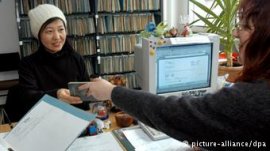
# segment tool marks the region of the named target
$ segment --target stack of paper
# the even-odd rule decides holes
[[[46,94],[17,124],[11,132],[4,136],[4,140],[13,150],[24,151],[62,151],[67,149],[72,143],[82,132],[89,124],[89,123],[95,119],[95,115],[89,113],[74,107],[68,104],[58,100]]]

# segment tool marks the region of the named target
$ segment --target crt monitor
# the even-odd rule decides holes
[[[189,37],[182,37],[166,39],[162,42],[153,40],[143,39],[142,41],[142,45],[137,45],[135,49],[135,68],[139,85],[144,90],[155,94],[164,95],[181,95],[179,96],[187,95],[200,96],[215,91],[217,87],[218,61],[219,43],[219,37],[214,34],[206,34],[204,35],[196,35]]]

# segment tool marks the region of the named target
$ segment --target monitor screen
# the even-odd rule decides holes
[[[157,83],[156,88],[156,93],[158,94],[174,92],[181,91],[196,89],[210,87],[211,83],[211,75],[212,55],[213,43],[200,43],[198,44],[174,45],[158,47],[156,49],[156,69],[157,73],[156,82]]]

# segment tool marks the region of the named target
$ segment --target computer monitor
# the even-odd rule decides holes
[[[146,39],[143,39],[141,45],[136,45],[135,52],[135,69],[137,76],[139,86],[144,90],[155,94],[168,96],[173,95],[182,96],[186,95],[201,96],[207,93],[214,92],[217,88],[218,63],[219,41],[219,37],[214,34],[206,34],[202,35],[194,35],[190,37],[181,37],[164,39],[165,42]]]

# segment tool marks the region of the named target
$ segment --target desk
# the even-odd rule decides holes
[[[115,148],[119,148],[113,150],[121,150],[126,151],[126,150],[116,139],[112,139],[114,138],[111,133],[101,133],[100,135],[96,135],[92,137],[85,137],[77,138],[70,150],[77,150],[77,146],[79,149],[89,146],[94,147],[103,148],[107,146]],[[111,120],[111,125],[110,129],[105,130],[105,132],[109,132],[119,128],[121,127],[117,126],[115,118],[115,113],[111,113],[109,117],[110,122]],[[11,129],[8,123],[3,125],[0,125],[0,133],[9,132]],[[102,145],[99,144],[102,143],[103,143],[106,142],[106,144]],[[93,141],[89,144],[89,140]],[[6,143],[2,143],[0,144],[5,144]],[[1,145],[0,146],[0,151],[1,149]],[[1,139],[0,137],[0,141],[1,143]],[[4,136],[3,134],[2,138]],[[101,141],[99,140],[102,139]],[[100,137],[101,136],[103,137]],[[109,137],[110,136],[112,137]],[[98,140],[100,141],[97,141]],[[78,143],[79,142],[81,143]],[[5,151],[5,148],[4,149]]]
[[[113,130],[121,128],[121,127],[118,126],[116,122],[115,115],[115,113],[110,113],[109,120],[111,121],[111,125],[110,129],[105,130],[105,132],[113,131]]]
[[[111,125],[110,129],[104,130],[105,132],[109,132],[114,130],[117,129],[122,128],[118,126],[115,119],[115,113],[111,113],[109,117],[110,122],[111,120]],[[4,125],[0,125],[0,133],[7,132],[9,132],[11,129],[9,124],[2,124]]]
[[[129,142],[129,140],[125,141],[117,139],[114,139],[114,137],[112,137],[108,139],[108,135],[105,134],[112,134],[110,133],[102,133],[102,134],[89,137],[85,137],[77,138],[75,142],[74,142],[70,151],[78,150],[79,149],[83,149],[83,150],[87,147],[91,147],[91,148],[95,147],[94,151],[95,150],[104,150],[104,147],[111,147],[111,149],[115,149],[116,145],[120,148],[116,150],[118,151],[120,150],[127,151],[127,147],[128,149],[130,145],[135,145],[138,150],[142,149],[143,150],[158,150],[162,151],[171,150],[191,150],[190,146],[184,143],[178,141],[171,138],[162,140],[154,141],[151,140],[142,130],[137,127],[134,127],[130,129],[126,129],[125,131],[129,131],[128,135],[130,139],[133,143],[129,145],[127,141]],[[111,113],[109,118],[111,121],[111,128],[105,131],[109,132],[110,131],[120,128],[116,123],[115,117],[115,113]],[[4,124],[6,125],[0,125],[0,132],[6,132],[10,131],[10,128],[8,124]],[[99,136],[103,136],[106,135],[105,137],[97,137]],[[126,144],[127,146],[123,145]],[[103,143],[106,142],[105,144]]]
[[[11,128],[10,129],[10,125],[6,124],[2,124],[4,125],[0,125],[0,133],[9,132]]]

